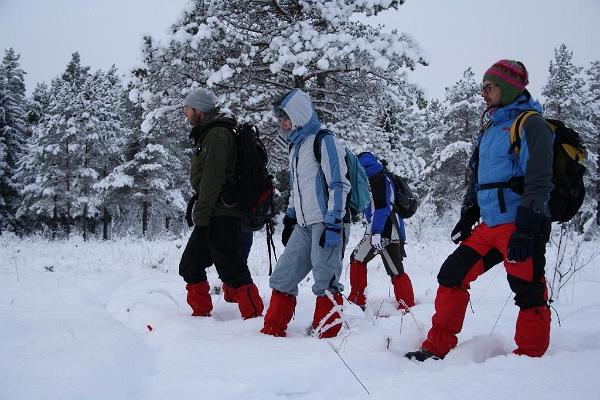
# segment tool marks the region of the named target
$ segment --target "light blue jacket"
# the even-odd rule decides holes
[[[322,222],[329,227],[340,228],[345,212],[346,198],[351,188],[350,183],[346,177],[347,169],[345,161],[345,149],[333,135],[326,135],[321,142],[321,165],[315,158],[313,147],[316,134],[322,127],[308,95],[299,89],[294,89],[283,98],[279,104],[274,104],[286,112],[292,123],[292,129],[287,139],[291,146],[289,156],[289,174],[291,191],[287,214],[291,217],[295,217],[301,226]]]

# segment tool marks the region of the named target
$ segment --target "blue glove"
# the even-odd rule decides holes
[[[332,248],[337,246],[340,242],[340,236],[341,228],[336,228],[326,227],[322,234],[320,239],[319,244],[322,248]]]

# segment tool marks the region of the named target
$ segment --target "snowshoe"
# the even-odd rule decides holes
[[[415,351],[406,353],[404,356],[410,360],[414,360],[416,361],[423,362],[428,359],[438,360],[442,359],[429,351],[424,349],[422,349]]]

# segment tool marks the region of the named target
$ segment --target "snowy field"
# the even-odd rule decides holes
[[[600,261],[598,242],[583,242],[574,261],[575,267],[594,259],[572,276],[553,303],[562,325],[553,311],[551,343],[545,358],[535,359],[512,355],[514,328],[517,314],[502,266],[497,266],[473,284],[470,304],[458,346],[442,361],[430,360],[422,364],[402,358],[404,353],[418,348],[430,326],[438,267],[455,247],[448,238],[450,229],[424,230],[418,242],[409,222],[410,243],[407,248],[406,270],[412,278],[417,302],[411,313],[404,316],[394,309],[390,282],[378,257],[369,266],[368,309],[364,314],[357,306],[345,304],[345,325],[338,339],[320,340],[306,335],[314,307],[310,276],[301,286],[296,313],[285,339],[259,334],[263,318],[241,321],[236,304],[226,304],[218,293],[213,295],[214,310],[212,318],[193,318],[186,303],[184,284],[176,270],[186,239],[157,241],[125,240],[106,242],[22,240],[0,236],[0,400],[53,399],[59,400],[248,399],[502,399],[579,400],[600,399],[600,379],[596,376],[600,355]],[[250,258],[251,269],[266,306],[270,296],[268,285],[268,258],[263,234],[258,233]],[[356,225],[346,256],[343,278],[346,285],[349,250],[358,242],[363,229]],[[550,281],[556,260],[556,247],[549,246],[547,274]],[[220,284],[212,267],[208,276],[212,287]],[[562,263],[564,269],[570,264],[574,243]]]

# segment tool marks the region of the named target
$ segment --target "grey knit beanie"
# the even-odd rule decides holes
[[[209,90],[201,88],[197,88],[192,90],[186,97],[184,101],[184,105],[203,112],[209,112],[213,110],[215,106],[217,99],[215,95]]]

